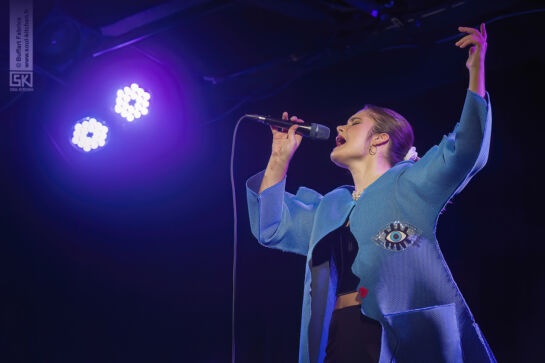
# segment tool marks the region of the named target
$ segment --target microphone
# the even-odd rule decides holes
[[[314,123],[310,123],[302,122],[304,123],[293,122],[286,120],[281,120],[259,115],[248,114],[244,116],[256,121],[275,127],[281,128],[287,130],[293,125],[297,123],[298,127],[296,130],[296,133],[309,138],[314,139],[321,140],[325,140],[329,139],[330,132],[329,128],[323,125]]]

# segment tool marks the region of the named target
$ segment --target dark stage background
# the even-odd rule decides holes
[[[439,218],[436,235],[456,281],[499,362],[536,362],[541,358],[545,299],[545,282],[540,164],[543,152],[544,12],[520,13],[539,8],[539,2],[504,1],[490,2],[407,1],[381,2],[377,19],[357,7],[370,1],[318,1],[220,1],[170,2],[178,10],[121,34],[105,36],[108,25],[163,4],[157,1],[79,3],[64,1],[35,2],[35,91],[19,94],[8,91],[8,4],[3,4],[0,164],[0,362],[229,362],[231,358],[231,328],[233,245],[233,211],[229,169],[232,135],[237,119],[247,112],[280,116],[283,111],[334,128],[367,103],[390,107],[405,116],[414,127],[416,148],[421,156],[451,130],[459,119],[467,88],[466,51],[454,46],[457,25],[475,27],[487,21],[486,89],[490,94],[493,116],[492,143],[488,162]],[[297,362],[305,257],[262,247],[250,233],[245,192],[245,180],[266,167],[272,135],[268,127],[245,120],[238,129],[234,168],[238,223],[236,314],[236,362]],[[324,194],[338,186],[353,183],[347,170],[336,167],[329,159],[335,137],[324,143],[304,140],[291,162],[286,189],[293,193],[303,184]],[[112,111],[110,92],[132,80],[151,87],[150,115],[129,125]],[[110,123],[111,138],[102,151],[86,154],[70,146],[68,134],[76,119],[93,113]],[[443,8],[447,10],[428,17],[422,14]]]

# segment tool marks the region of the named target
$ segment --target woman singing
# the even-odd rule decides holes
[[[337,145],[329,155],[335,164],[350,171],[355,185],[343,185],[324,195],[305,187],[300,187],[295,195],[284,190],[288,164],[303,138],[295,132],[298,125],[293,125],[286,133],[271,127],[273,137],[272,152],[266,169],[249,178],[246,185],[251,231],[262,245],[307,256],[300,337],[299,362],[411,362],[426,363],[449,362],[495,362],[495,358],[456,284],[439,248],[435,233],[438,216],[448,201],[461,190],[487,162],[491,130],[491,105],[484,81],[484,62],[487,43],[485,25],[481,23],[480,30],[460,26],[459,31],[468,34],[455,43],[461,48],[470,47],[466,66],[469,71],[469,84],[460,120],[452,132],[418,159],[413,144],[414,137],[411,126],[403,116],[387,108],[368,105],[350,117],[346,124],[337,127]],[[295,115],[291,121],[302,122]]]

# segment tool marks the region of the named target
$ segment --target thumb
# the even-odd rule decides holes
[[[290,127],[288,130],[288,137],[289,139],[294,138],[296,129],[297,129],[299,125],[296,124],[291,126]]]

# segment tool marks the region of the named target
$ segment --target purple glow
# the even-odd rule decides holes
[[[179,181],[197,167],[211,149],[209,137],[199,139],[194,136],[201,133],[199,123],[191,121],[199,118],[202,101],[198,92],[193,91],[199,87],[183,62],[178,60],[179,54],[169,53],[171,49],[167,46],[158,51],[165,63],[160,64],[128,48],[106,54],[80,66],[68,85],[51,94],[47,100],[48,110],[43,116],[48,138],[52,142],[35,152],[48,158],[50,169],[55,169],[55,181],[67,189],[78,187],[75,193],[85,187],[89,195],[100,192],[111,193],[115,196],[144,188],[149,195],[170,189],[164,187],[174,180]],[[136,83],[152,96],[149,100],[148,114],[132,122],[117,117],[113,120],[107,119],[118,115],[114,111],[118,88],[124,91],[124,86],[130,87],[132,83]],[[94,117],[109,128],[105,146],[87,152],[71,142],[75,122],[86,116]]]
[[[106,142],[108,127],[97,121],[95,118],[85,117],[77,122],[74,128],[71,142],[80,148],[84,151],[87,152],[104,146]]]
[[[378,10],[373,10],[372,9],[371,14],[373,17],[377,17],[378,15]]]
[[[140,87],[137,83],[132,83],[130,87],[126,86],[124,88],[117,91],[117,95],[115,108],[115,112],[119,114],[130,122],[143,116],[148,114],[150,94]]]

